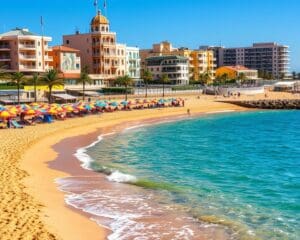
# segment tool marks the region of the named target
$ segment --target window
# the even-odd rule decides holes
[[[69,44],[71,42],[68,40],[66,40],[66,44]]]

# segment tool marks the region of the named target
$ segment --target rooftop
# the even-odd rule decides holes
[[[51,48],[54,50],[64,52],[79,52],[81,51],[73,48],[72,48],[60,45],[59,46],[55,46]]]
[[[0,37],[11,36],[38,36],[40,35],[31,32],[27,29],[23,28],[15,28],[8,32],[0,34]]]

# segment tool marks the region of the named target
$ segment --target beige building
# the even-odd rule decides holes
[[[17,28],[5,33],[0,34],[0,64],[6,68],[8,72],[21,72],[25,73],[40,72],[45,72],[52,68],[49,63],[53,60],[49,53],[51,52],[51,48],[49,46],[49,42],[51,42],[53,38],[38,35],[31,32],[27,29]]]
[[[173,55],[180,56],[188,58],[189,74],[189,80],[198,80],[200,74],[209,73],[213,79],[215,75],[216,64],[215,63],[215,59],[213,51],[209,50],[201,49],[197,50],[193,50],[186,48],[174,48],[171,43],[165,41],[157,44],[153,44],[152,49],[148,49],[140,50],[141,63],[142,71],[147,68],[146,63],[146,59],[150,57],[159,56],[168,56]]]
[[[98,79],[101,83],[99,84],[109,85],[111,80],[113,80],[118,77],[126,74],[126,45],[120,44],[117,43],[116,33],[110,31],[110,24],[108,20],[105,16],[101,15],[100,10],[97,15],[91,20],[90,27],[90,33],[86,33],[82,34],[78,32],[73,35],[67,35],[63,36],[63,45],[69,47],[74,48],[80,50],[81,63],[83,67],[86,65],[90,68],[90,73],[93,74],[93,79]]]

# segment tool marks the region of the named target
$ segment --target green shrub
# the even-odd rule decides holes
[[[125,94],[126,92],[126,88],[122,87],[110,87],[108,88],[104,88],[102,89],[102,93],[107,94]],[[127,94],[133,94],[133,88],[127,88]]]

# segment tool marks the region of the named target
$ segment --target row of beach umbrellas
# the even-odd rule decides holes
[[[176,101],[182,100],[180,99],[169,98],[171,99],[159,99],[147,100],[125,101],[118,102],[116,101],[100,101],[100,100],[93,102],[81,102],[70,104],[62,104],[52,103],[54,104],[39,103],[23,104],[15,106],[4,106],[0,105],[0,118],[2,119],[13,118],[17,116],[22,114],[26,116],[43,115],[56,115],[62,113],[67,113],[88,111],[92,111],[98,108],[103,108],[112,107],[137,105],[146,104],[164,104]]]

